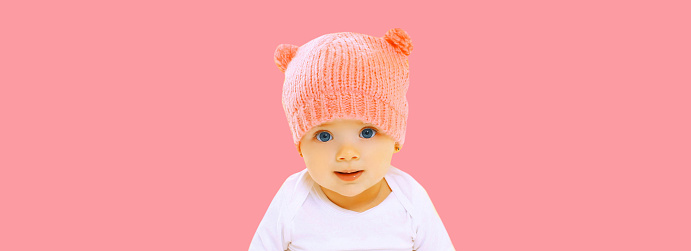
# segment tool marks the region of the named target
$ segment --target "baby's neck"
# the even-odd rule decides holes
[[[335,204],[345,209],[358,212],[364,212],[378,205],[392,192],[385,179],[382,179],[381,181],[358,195],[351,197],[344,196],[320,186],[325,195]]]

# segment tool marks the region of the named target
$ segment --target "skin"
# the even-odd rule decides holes
[[[355,119],[335,119],[314,127],[303,136],[297,147],[299,152],[304,159],[306,166],[311,177],[320,187],[326,196],[335,204],[343,208],[358,212],[363,212],[378,205],[392,192],[384,177],[389,169],[393,153],[398,152],[397,144],[391,137],[375,126]],[[351,169],[364,170],[359,178],[354,181],[343,181],[333,171],[342,171]]]

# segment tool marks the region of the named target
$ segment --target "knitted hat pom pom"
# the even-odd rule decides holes
[[[299,47],[295,45],[289,44],[280,44],[275,51],[274,56],[274,61],[275,63],[281,71],[281,72],[285,72],[285,69],[286,71],[288,65],[295,55]]]
[[[411,39],[407,33],[403,29],[399,28],[393,28],[386,32],[383,38],[392,45],[397,48],[403,53],[407,56],[409,56],[413,48],[412,44]]]

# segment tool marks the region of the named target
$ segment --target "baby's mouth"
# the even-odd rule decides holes
[[[352,174],[363,171],[364,170],[347,170],[345,171],[335,171],[336,173],[345,174]]]
[[[365,170],[346,170],[344,171],[336,171],[334,172],[337,177],[344,181],[348,182],[352,182],[356,180],[361,176],[364,171]]]

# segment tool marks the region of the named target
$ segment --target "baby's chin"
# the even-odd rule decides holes
[[[330,190],[340,195],[347,197],[353,197],[359,195],[367,189],[365,188],[358,188],[352,187],[348,189],[334,189],[326,187]]]
[[[337,190],[337,193],[346,197],[354,197],[361,194],[364,190],[359,190],[357,191],[350,191],[338,192]]]

